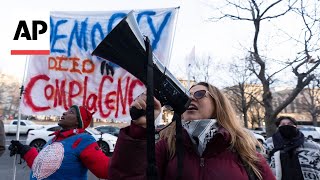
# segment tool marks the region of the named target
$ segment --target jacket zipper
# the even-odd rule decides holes
[[[204,173],[205,175],[204,168],[204,164],[205,166],[204,162],[204,158],[202,156],[200,159],[200,179],[203,180],[204,180]]]

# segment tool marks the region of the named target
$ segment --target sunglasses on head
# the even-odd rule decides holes
[[[208,91],[206,90],[199,90],[193,93],[190,93],[191,95],[192,96],[196,99],[198,100],[201,99],[206,96],[206,92],[207,93],[213,98],[212,94]]]

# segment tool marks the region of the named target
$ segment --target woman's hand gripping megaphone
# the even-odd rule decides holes
[[[137,97],[131,105],[130,110],[130,114],[134,124],[141,126],[145,128],[146,128],[147,125],[146,120],[146,114],[147,102],[146,104],[147,96],[145,92]],[[161,104],[159,100],[157,100],[154,96],[154,119],[156,119],[159,115],[161,112]]]

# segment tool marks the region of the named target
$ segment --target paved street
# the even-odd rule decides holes
[[[9,156],[9,152],[7,149],[6,151],[0,158],[0,179],[5,180],[12,180],[13,178],[13,157],[11,157]],[[21,164],[18,164],[20,157],[18,156],[16,163],[16,180],[28,180],[29,178],[30,170],[28,166],[27,166],[25,162]],[[15,136],[7,136],[6,139],[6,147],[8,148],[9,145],[11,140],[15,139]],[[99,180],[93,174],[89,173],[89,180]],[[26,136],[20,136],[20,139],[23,144],[24,142],[25,144]]]

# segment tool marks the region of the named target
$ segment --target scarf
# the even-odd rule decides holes
[[[279,131],[278,131],[272,136],[274,147],[274,148],[270,153],[270,158],[275,152],[279,151],[280,153],[280,161],[282,172],[282,180],[303,180],[303,176],[300,164],[296,150],[299,146],[303,145],[304,141],[304,136],[299,130],[296,136],[291,139],[287,139],[283,137]]]
[[[218,127],[217,123],[215,119],[200,119],[202,120],[182,121],[182,125],[184,129],[186,129],[187,132],[189,136],[199,155],[202,156],[207,144],[217,132],[218,128]]]
[[[304,143],[304,136],[299,130],[296,136],[291,139],[287,139],[283,137],[279,131],[277,131],[272,137],[273,143],[274,145],[274,149],[270,152],[273,152],[274,154],[275,151],[282,150],[285,152],[288,152],[294,149],[295,149],[300,146]],[[272,153],[271,155],[273,155]]]

